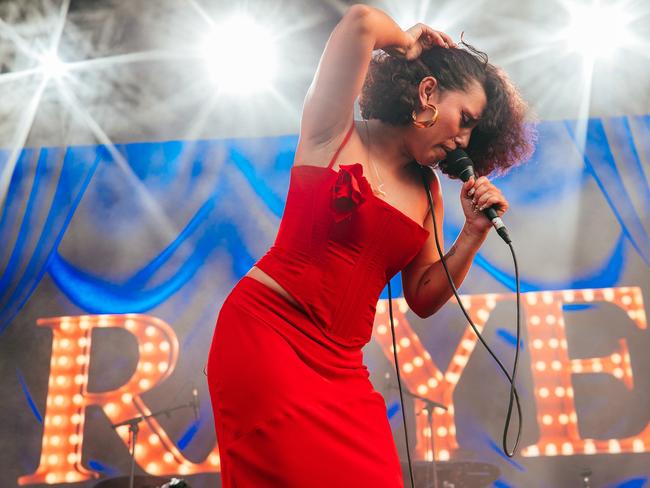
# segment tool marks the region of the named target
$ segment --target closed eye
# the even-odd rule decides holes
[[[476,126],[479,120],[473,117],[469,114],[465,112],[462,112],[461,121],[462,126],[464,127],[468,127],[472,128]]]

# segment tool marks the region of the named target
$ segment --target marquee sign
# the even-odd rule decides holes
[[[178,357],[179,343],[171,327],[162,320],[148,315],[127,314],[123,315],[92,315],[39,319],[38,326],[51,328],[53,336],[48,393],[42,438],[40,463],[35,472],[18,478],[19,485],[80,482],[96,477],[97,473],[82,465],[83,431],[86,407],[96,405],[101,407],[111,423],[151,412],[140,396],[173,374]],[[621,308],[639,329],[648,329],[641,290],[637,287],[536,292],[523,294],[522,306],[526,324],[539,432],[536,443],[522,449],[521,454],[526,457],[608,453],[646,453],[650,445],[650,422],[641,432],[628,438],[600,440],[580,438],[571,375],[594,373],[613,376],[630,390],[634,388],[634,377],[627,343],[621,339],[616,350],[606,357],[572,359],[569,355],[562,305],[607,302]],[[468,328],[459,342],[446,372],[438,368],[408,323],[406,300],[399,298],[394,311],[398,349],[403,379],[408,388],[419,395],[447,406],[447,411],[433,410],[435,431],[431,433],[425,416],[417,416],[417,439],[415,457],[430,459],[434,454],[428,448],[433,434],[436,459],[447,460],[458,446],[454,416],[453,393],[477,344],[475,334]],[[96,328],[121,328],[131,333],[137,340],[139,356],[134,374],[125,384],[114,390],[94,394],[87,391],[92,334]],[[186,459],[158,422],[151,418],[142,423],[135,458],[140,467],[152,475],[184,475],[219,471],[220,467],[217,445],[199,464]],[[483,329],[498,302],[514,300],[514,293],[502,294],[466,295],[460,297],[479,330]],[[374,336],[388,358],[392,356],[386,300],[378,302]],[[128,426],[117,427],[118,435],[126,446],[129,438]],[[423,401],[415,400],[416,411],[423,410]]]

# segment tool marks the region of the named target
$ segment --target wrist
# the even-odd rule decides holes
[[[461,230],[461,236],[465,239],[471,243],[475,243],[478,247],[483,243],[487,236],[491,227],[491,226],[486,228],[474,226],[466,222]]]

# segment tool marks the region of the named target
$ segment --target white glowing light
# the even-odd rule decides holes
[[[591,4],[569,4],[568,8],[571,16],[571,22],[565,36],[570,50],[582,54],[585,58],[594,59],[611,55],[630,42],[628,25],[631,19],[621,2],[614,2],[602,3],[598,0],[594,0]]]
[[[222,92],[245,94],[262,91],[269,88],[275,76],[277,68],[277,55],[274,39],[270,31],[247,16],[239,14],[216,26],[205,42],[203,48],[203,54],[209,71],[214,81]]]
[[[551,443],[549,443],[548,445],[547,443],[545,450],[545,454],[548,456],[553,456],[557,455],[557,447],[555,444]]]
[[[214,454],[210,454],[209,458],[208,458],[211,465],[215,466],[219,466],[220,464],[220,459],[218,455],[213,453]]]
[[[67,70],[66,64],[61,61],[55,52],[49,51],[39,57],[40,64],[40,68],[44,76],[48,79],[54,78],[55,79],[59,79],[64,76]]]
[[[533,445],[526,448],[524,450],[523,454],[527,456],[539,456],[540,452],[539,453],[539,449],[537,446]]]

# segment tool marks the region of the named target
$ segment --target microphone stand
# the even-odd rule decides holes
[[[169,416],[170,413],[177,410],[187,408],[194,408],[198,407],[194,399],[191,402],[155,412],[147,415],[134,417],[115,424],[111,424],[112,429],[116,429],[121,426],[128,425],[129,427],[130,437],[129,441],[130,445],[130,449],[131,463],[129,481],[129,488],[134,488],[135,466],[135,450],[139,428],[139,424],[146,419],[153,418],[163,415]]]
[[[427,411],[427,419],[430,431],[430,445],[432,456],[430,467],[431,467],[430,471],[427,471],[427,481],[426,479],[427,486],[431,486],[434,488],[438,488],[438,484],[436,466],[434,446],[433,415],[433,409],[438,408],[446,411],[449,409],[444,405],[414,393],[405,387],[404,392],[411,397],[423,402]],[[397,385],[393,384],[390,380],[390,375],[387,373],[385,377],[388,386],[394,389],[397,389]],[[433,485],[430,485],[430,476],[433,481]]]
[[[427,419],[430,431],[430,441],[431,457],[430,471],[428,471],[427,480],[427,486],[430,486],[434,488],[438,488],[438,483],[436,465],[434,445],[433,414],[433,408],[439,408],[447,412],[448,408],[442,404],[411,392],[410,390],[406,389],[405,392],[413,398],[419,400],[424,403],[427,413]],[[433,482],[433,484],[429,485],[430,475]]]

